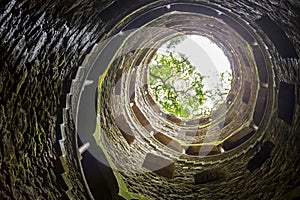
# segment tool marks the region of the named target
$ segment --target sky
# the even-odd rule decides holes
[[[230,64],[228,59],[220,48],[210,40],[207,37],[195,35],[189,35],[186,39],[176,46],[175,51],[177,53],[182,53],[186,55],[191,63],[196,66],[198,72],[205,76],[211,76],[212,79],[215,78],[213,75],[217,73],[221,73],[226,71],[231,71]],[[160,52],[167,52],[166,44],[159,49]]]

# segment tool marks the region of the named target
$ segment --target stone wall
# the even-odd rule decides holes
[[[69,91],[71,82],[86,56],[97,42],[105,35],[115,23],[133,10],[151,1],[136,1],[132,2],[103,0],[31,1],[2,0],[0,7],[0,138],[1,144],[0,159],[0,199],[88,199],[89,195],[79,170],[76,148],[74,126],[66,127],[67,138],[63,138],[60,127],[66,100],[66,95]],[[220,181],[208,184],[202,187],[194,187],[193,183],[179,187],[173,181],[169,182],[153,174],[149,174],[145,176],[148,181],[169,187],[153,187],[149,185],[132,184],[131,191],[141,193],[150,198],[168,199],[177,197],[168,194],[181,192],[183,198],[226,199],[281,199],[285,196],[290,197],[300,196],[297,192],[288,193],[300,185],[300,132],[300,121],[299,58],[282,58],[275,49],[271,49],[274,55],[276,91],[279,92],[281,81],[295,85],[296,99],[292,122],[288,123],[278,117],[278,109],[269,112],[272,122],[266,129],[265,137],[253,148],[237,158],[219,165],[226,173],[226,177]],[[220,1],[216,0],[212,2],[219,3],[253,22],[266,13],[280,26],[294,46],[299,57],[300,54],[300,6],[298,2],[293,0],[283,1],[264,0],[260,1]],[[266,141],[270,141],[275,145],[270,156],[257,171],[249,172],[247,168],[248,163],[261,148]],[[128,182],[142,181],[138,177],[126,175]],[[64,139],[65,150],[61,148],[59,140]],[[179,167],[189,167],[188,163],[179,163]],[[186,176],[179,172],[177,181]],[[107,194],[106,199],[113,198]],[[69,120],[72,125],[72,115]],[[200,171],[204,169],[199,165]]]

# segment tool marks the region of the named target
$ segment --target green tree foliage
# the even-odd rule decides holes
[[[184,54],[180,53],[176,53],[176,47],[188,37],[186,36],[182,36],[171,39],[166,45],[166,51],[163,53],[157,51],[149,68],[149,77],[151,92],[155,100],[161,105],[163,109],[170,113],[174,114],[179,117],[189,119],[197,117],[203,117],[211,115],[211,112],[220,106],[220,104],[224,102],[231,87],[232,74],[228,71],[217,73],[213,75],[216,84],[208,86],[204,90],[204,78],[208,78],[210,76],[204,76],[199,73]]]
[[[156,54],[154,58],[154,64],[150,66],[149,77],[151,90],[154,97],[157,102],[161,105],[163,109],[178,116],[182,118],[192,118],[201,115],[206,115],[210,113],[208,109],[201,107],[205,101],[207,92],[203,90],[204,85],[203,82],[203,76],[199,73],[195,71],[195,66],[193,66],[185,55],[181,54],[175,56],[171,51],[166,54]]]
[[[171,40],[168,42],[166,48],[169,50],[167,51],[173,50],[175,49],[177,45],[184,41],[186,38],[187,40],[187,36],[185,35],[181,35],[183,36],[176,37]]]

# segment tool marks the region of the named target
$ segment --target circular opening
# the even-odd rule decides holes
[[[174,38],[168,41],[161,46],[153,57],[149,65],[148,76],[150,88],[149,91],[155,101],[165,111],[173,114],[180,118],[189,119],[208,117],[226,100],[227,95],[231,88],[232,76],[232,72],[229,60],[221,49],[207,37],[196,35],[182,35]]]
[[[259,84],[259,72],[264,72],[267,78],[269,71],[265,69],[264,60],[256,63],[254,58],[264,59],[264,54],[256,51],[265,50],[258,45],[261,41],[259,37],[256,46],[249,44],[232,29],[231,23],[238,28],[239,32],[256,35],[248,25],[231,20],[232,12],[229,17],[223,9],[220,15],[208,16],[202,15],[201,10],[207,13],[208,7],[199,6],[199,14],[178,11],[181,6],[186,10],[194,10],[192,6],[198,7],[195,3],[186,7],[179,5],[175,7],[173,3],[171,8],[176,11],[157,17],[146,25],[141,23],[147,19],[134,15],[127,17],[105,36],[113,38],[106,43],[102,41],[96,47],[91,55],[86,58],[84,68],[76,75],[76,81],[81,83],[72,87],[74,96],[68,99],[74,101],[78,95],[79,102],[77,131],[80,138],[92,138],[83,140],[83,144],[91,140],[91,147],[88,152],[93,152],[93,156],[112,168],[117,181],[122,187],[120,191],[143,191],[139,188],[134,187],[140,180],[153,184],[153,174],[149,170],[161,176],[161,172],[167,168],[167,174],[175,173],[175,180],[184,173],[184,179],[177,184],[190,184],[195,176],[194,172],[199,170],[199,166],[213,165],[228,162],[249,151],[260,140],[262,133],[258,131],[258,123],[252,125],[252,120],[260,122],[263,118],[265,107],[270,108],[268,87],[264,88],[258,92]],[[176,79],[171,86],[176,89],[185,89],[191,85],[188,81],[193,77],[201,80],[199,94],[202,90],[201,106],[188,108],[184,116],[179,108],[175,114],[172,110],[162,109],[164,104],[159,104],[159,98],[167,101],[171,94],[165,99],[157,93],[156,103],[162,107],[153,106],[154,93],[150,86],[150,73],[159,62],[159,58],[171,55],[176,58],[177,63],[189,61],[191,67],[186,74],[186,78]],[[219,74],[226,71],[234,77],[228,76],[228,87],[224,86],[218,89],[226,91],[220,97],[218,104],[212,104],[214,96],[202,93],[212,89],[214,84],[220,83],[218,76],[209,76],[204,72],[208,69]],[[149,155],[155,155],[159,158],[169,158],[181,171],[173,167],[165,168],[160,163],[170,164],[163,159],[159,160],[149,159]],[[213,113],[211,117],[186,121],[179,120],[175,117],[163,114],[163,112],[173,113],[182,118],[192,118],[209,116]],[[178,33],[187,34],[180,40],[171,42],[170,38]],[[156,16],[154,11],[149,9],[133,12],[138,14],[142,11],[149,16]],[[211,107],[207,107],[207,113],[199,114],[200,109],[210,102]],[[191,39],[193,44],[188,47],[182,47],[186,41]],[[205,35],[215,41],[219,41],[214,44],[207,38],[190,33]],[[231,62],[231,67],[223,52],[216,44],[222,47]],[[128,29],[143,24],[141,28],[135,27],[139,30],[132,32]],[[165,12],[165,8],[160,7],[158,14]],[[183,100],[188,91],[177,98]],[[95,112],[92,100],[97,99]],[[156,164],[161,166],[163,170],[156,170]],[[173,72],[169,66],[165,74]],[[174,196],[182,196],[175,189]],[[105,155],[99,154],[98,149],[103,150]],[[188,163],[188,167],[180,167],[183,163]],[[181,103],[182,108],[191,105]],[[143,68],[150,60],[152,64]],[[181,57],[180,53],[185,55],[187,59]],[[169,100],[166,105],[172,106]],[[97,94],[93,96],[97,86]],[[195,90],[190,96],[196,95]],[[225,99],[228,104],[222,103]],[[130,176],[137,173],[139,176]],[[101,76],[99,83],[97,77]],[[148,97],[149,92],[153,97]],[[113,33],[119,33],[116,37]],[[89,182],[92,186],[94,181]]]

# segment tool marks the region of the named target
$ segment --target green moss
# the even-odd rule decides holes
[[[30,168],[31,166],[31,162],[29,158],[27,157],[25,158],[26,168]]]
[[[21,163],[18,164],[17,175],[20,175],[18,174],[23,173],[24,176],[26,176],[26,170],[23,164]]]
[[[93,135],[99,147],[100,147],[104,154],[109,164],[112,169],[115,176],[117,180],[119,188],[119,195],[124,198],[128,200],[135,199],[139,199],[143,200],[144,198],[145,200],[148,199],[144,196],[140,194],[129,192],[127,187],[124,181],[122,176],[117,169],[117,168],[114,164],[107,151],[99,139],[100,137],[100,132],[99,127],[101,127],[101,124],[98,122],[95,133]]]
[[[124,198],[129,200],[133,199],[137,199],[146,200],[147,198],[141,194],[134,193],[130,192],[129,191],[124,181],[122,176],[117,169],[112,160],[106,149],[101,142],[100,139],[101,129],[100,131],[101,124],[98,120],[96,127],[95,133],[93,135],[99,147],[103,152],[109,164],[113,171],[114,175],[116,178],[118,183],[119,189],[119,195]],[[108,70],[106,70],[101,77],[99,81],[98,88],[98,92],[100,93],[102,89],[102,85],[105,78],[107,74]],[[101,99],[101,95],[99,95],[98,100],[98,109],[97,113],[101,112],[100,111],[100,107],[101,103],[100,104]]]

